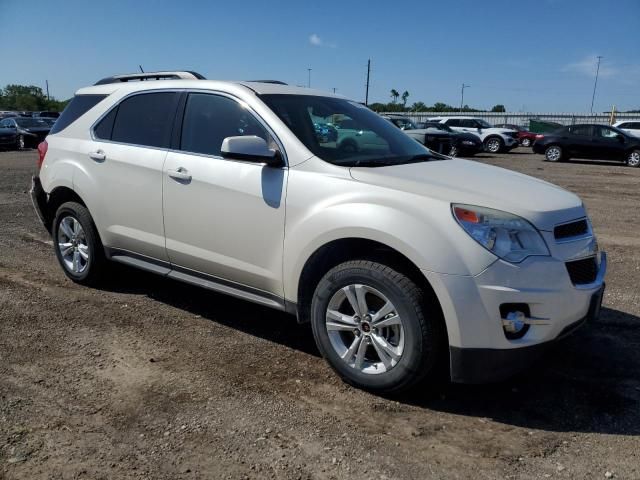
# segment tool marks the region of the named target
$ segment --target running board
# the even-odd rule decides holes
[[[290,311],[291,307],[285,304],[284,300],[276,295],[226,280],[207,274],[173,266],[168,262],[158,260],[119,249],[105,248],[106,257],[113,261],[186,283],[262,305],[282,311]]]

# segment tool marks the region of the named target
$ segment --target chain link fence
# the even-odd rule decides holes
[[[395,116],[402,115],[410,118],[415,122],[422,122],[434,117],[469,116],[482,119],[493,125],[500,124],[512,124],[528,128],[530,127],[530,121],[554,122],[563,125],[570,125],[584,123],[604,124],[609,125],[611,117],[610,113],[587,114],[581,113],[542,113],[528,112],[524,113],[494,112],[406,112],[404,113],[392,112],[381,114]],[[630,120],[636,120],[640,121],[640,113],[615,113],[615,121]]]

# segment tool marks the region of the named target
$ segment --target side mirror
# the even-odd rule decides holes
[[[616,134],[616,136],[617,140],[621,143],[623,143],[625,142],[625,138],[624,136],[620,134]]]
[[[272,149],[269,149],[267,143],[263,138],[256,136],[233,136],[224,138],[221,149],[221,156],[225,158],[233,159],[256,163],[263,163],[269,166],[278,167],[283,165],[282,159],[279,153]]]

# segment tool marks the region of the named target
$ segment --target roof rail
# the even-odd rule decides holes
[[[287,83],[277,80],[247,80],[247,82],[254,83],[267,83],[271,84],[288,85]]]
[[[161,71],[157,72],[151,72],[130,74],[116,75],[104,78],[95,83],[94,85],[100,85],[132,81],[159,80],[177,79],[204,80],[205,76],[193,71]]]

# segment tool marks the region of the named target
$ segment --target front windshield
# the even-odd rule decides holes
[[[37,119],[33,118],[14,118],[14,119],[19,126],[24,128],[39,127],[47,126],[45,122],[42,120]]]
[[[386,119],[380,116],[361,104],[344,99],[309,95],[287,95],[273,94],[260,97],[278,116],[310,151],[325,161],[342,166],[373,166],[396,165],[432,159],[441,159],[446,158],[429,150],[417,141],[408,136]]]
[[[493,128],[493,126],[484,120],[480,119],[476,119],[477,123],[482,127],[480,128]]]

